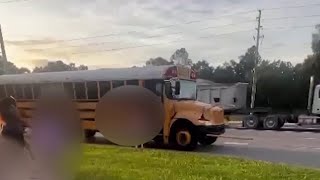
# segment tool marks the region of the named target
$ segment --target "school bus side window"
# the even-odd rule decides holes
[[[86,91],[85,84],[84,82],[77,82],[79,83],[74,83],[75,87],[74,85],[75,89],[76,99],[87,99],[86,95]]]
[[[98,99],[98,87],[97,82],[88,82],[86,83],[87,89],[88,99]]]
[[[145,83],[145,88],[149,89],[151,91],[157,95],[157,96],[161,96],[162,94],[162,80],[146,80]]]
[[[0,98],[2,98],[6,97],[5,85],[1,85],[0,88]]]
[[[74,93],[73,84],[68,82],[67,83],[63,83],[64,89],[64,91],[68,94],[70,98],[74,99],[75,95],[74,97]]]
[[[34,99],[38,99],[41,95],[41,88],[39,84],[33,84],[33,89]]]
[[[138,87],[139,83],[139,80],[127,80],[126,83],[126,85],[137,85]]]
[[[110,82],[108,81],[103,81],[99,82],[100,97],[101,97],[107,93],[110,89],[111,87],[110,86]]]
[[[15,87],[15,90],[16,94],[15,94],[17,99],[23,99],[23,86],[21,85],[15,85],[14,89]]]
[[[30,85],[24,85],[23,87],[24,97],[22,98],[27,99],[33,99],[32,88],[32,86]]]
[[[42,83],[44,84],[40,84],[40,91],[41,93],[45,93],[49,90],[53,88],[60,88],[62,87],[62,83]]]
[[[112,81],[112,87],[115,88],[122,86],[124,86],[124,81]]]
[[[14,87],[13,85],[8,85],[6,86],[7,92],[7,96],[11,96],[16,97]]]

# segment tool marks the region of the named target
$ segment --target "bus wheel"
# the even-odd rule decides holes
[[[190,127],[186,127],[182,128],[177,127],[175,128],[174,128],[170,138],[176,149],[181,150],[190,151],[194,150],[197,146],[198,140],[197,142],[197,137],[196,133],[195,128]]]
[[[210,137],[205,135],[201,135],[203,136],[200,136],[198,140],[201,145],[205,146],[213,144],[217,139],[217,137]]]
[[[263,126],[264,124],[264,129],[274,130],[275,129],[279,128],[279,120],[277,116],[267,116],[264,120]]]
[[[197,139],[195,134],[192,130],[188,128],[183,128],[185,129],[180,129],[176,131],[175,135],[176,145],[177,145],[179,149],[184,150],[194,150],[196,148],[197,144]]]
[[[89,139],[94,137],[96,133],[96,131],[92,130],[84,130],[84,134],[86,139]]]
[[[259,126],[259,120],[257,116],[253,115],[249,115],[245,117],[243,121],[244,127],[252,129],[257,129]]]

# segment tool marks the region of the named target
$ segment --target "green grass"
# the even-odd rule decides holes
[[[233,180],[237,179],[241,180],[250,179],[254,180],[263,179],[288,179],[292,180],[315,179],[320,179],[320,170],[307,169],[278,164],[269,163],[257,161],[253,161],[223,156],[183,152],[178,152],[166,150],[136,149],[105,145],[85,145],[84,150],[84,156],[80,171],[77,176],[77,180],[110,180],[125,179],[132,180],[136,179],[149,180],[163,180],[167,179],[178,180],[182,179],[189,180]]]

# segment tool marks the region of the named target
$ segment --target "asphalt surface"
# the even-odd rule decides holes
[[[265,131],[252,130],[226,129],[226,135],[240,137],[250,137],[254,140],[243,140],[224,138],[219,138],[214,145],[207,147],[199,148],[198,152],[203,152],[215,154],[228,155],[247,158],[249,159],[260,160],[278,163],[283,163],[301,166],[320,168],[320,133],[295,131],[279,131],[263,130]]]
[[[280,129],[274,131],[287,131],[304,132],[311,132],[320,133],[320,125],[306,125],[298,126],[297,124],[291,123],[287,123]],[[239,129],[243,130],[248,128],[242,127],[242,122],[233,122],[228,125],[230,129],[231,128],[235,129]],[[263,129],[260,129],[260,131],[263,131]]]
[[[230,136],[248,138],[254,138],[251,140],[243,140],[228,138],[219,138],[214,145],[205,147],[199,147],[196,152],[212,154],[225,155],[257,160],[267,161],[277,163],[281,163],[314,168],[320,168],[320,133],[305,131],[294,131],[290,130],[286,131],[259,130],[233,129],[231,128],[226,130],[225,136]],[[98,134],[94,140],[90,143],[99,143],[101,144],[108,143],[101,134]]]

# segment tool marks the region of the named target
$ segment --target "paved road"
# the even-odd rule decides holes
[[[243,140],[223,138],[218,139],[214,145],[207,147],[201,147],[196,151],[205,153],[226,155],[233,156],[242,157],[250,159],[261,160],[279,163],[284,163],[301,166],[320,168],[320,133],[308,132],[280,131],[263,130],[265,131],[250,130],[227,129],[225,135],[229,136],[244,137],[250,137],[254,140]],[[102,139],[102,135],[98,135],[95,142],[100,143],[106,143],[106,141]]]
[[[306,125],[298,126],[297,124],[293,123],[287,123],[280,129],[276,131],[288,131],[305,132],[313,132],[320,133],[320,125]],[[240,121],[236,121],[234,122],[230,122],[228,126],[230,127],[228,128],[241,129],[248,129],[243,127],[242,128],[242,123]]]
[[[251,159],[262,160],[273,162],[287,163],[302,166],[306,166],[320,168],[320,133],[306,132],[282,131],[276,131],[264,130],[266,131],[249,130],[227,129],[226,134],[230,136],[245,137],[251,137],[254,139],[249,141],[223,138],[220,138],[213,146],[204,148],[200,148],[199,151],[202,152],[227,155],[243,157]]]

